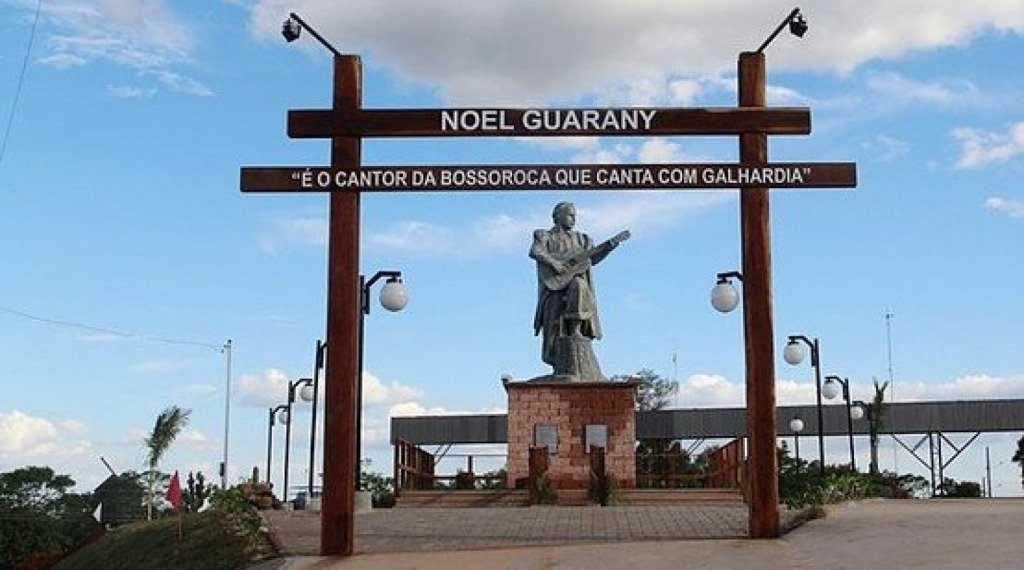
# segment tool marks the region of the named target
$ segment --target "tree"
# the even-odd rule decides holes
[[[666,486],[679,484],[678,476],[689,470],[689,458],[679,444],[670,439],[646,439],[638,441],[636,451],[638,471],[643,480],[637,483],[646,486]],[[671,397],[678,391],[678,381],[665,379],[651,369],[643,368],[634,374],[616,376],[612,380],[638,380],[635,401],[635,408],[638,412],[663,410],[671,401]]]
[[[888,381],[879,384],[878,379],[873,379],[873,383],[875,392],[872,402],[868,411],[870,446],[870,465],[869,469],[871,474],[876,475],[879,473],[878,464],[878,444],[879,434],[884,425],[884,417],[888,410],[888,404],[885,403],[885,392],[889,385]]]
[[[947,477],[942,482],[939,486],[939,491],[942,496],[947,497],[981,497],[981,487],[979,483],[970,481],[958,481]]]
[[[1024,486],[1024,435],[1017,441],[1017,448],[1012,458],[1012,462],[1017,462],[1021,467],[1021,478],[1022,486]]]
[[[68,491],[76,484],[69,475],[58,475],[49,467],[28,466],[0,474],[0,569],[12,568],[18,561],[31,554],[56,554],[62,552],[96,525],[89,520],[90,495],[86,494],[76,494]]]
[[[152,519],[152,511],[154,504],[154,489],[156,472],[159,461],[182,429],[187,425],[191,410],[181,408],[177,406],[170,406],[158,415],[152,433],[145,439],[145,444],[148,449],[149,483],[148,489],[149,493],[149,499],[147,505],[147,519]]]
[[[651,369],[644,368],[632,375],[621,375],[611,378],[615,380],[638,380],[635,405],[637,411],[655,411],[663,409],[671,402],[671,397],[678,391],[678,381],[665,379]]]
[[[212,484],[206,483],[204,474],[200,471],[194,474],[190,470],[187,480],[187,487],[184,492],[183,497],[186,511],[193,513],[198,512],[205,504],[211,493],[213,488]]]

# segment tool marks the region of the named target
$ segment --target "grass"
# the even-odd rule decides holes
[[[272,556],[272,549],[264,542],[257,544],[220,512],[209,510],[201,513],[181,515],[182,539],[178,539],[179,519],[173,516],[149,522],[134,523],[112,529],[104,537],[62,561],[54,570],[130,569],[134,570],[157,569],[195,569],[224,570],[245,568],[262,559]]]

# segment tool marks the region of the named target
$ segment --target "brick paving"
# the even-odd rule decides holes
[[[415,552],[626,541],[744,538],[747,532],[747,506],[742,504],[723,506],[662,506],[564,507],[538,506],[519,508],[444,508],[382,509],[356,515],[355,552],[365,554],[396,552]],[[261,511],[267,526],[284,555],[317,555],[319,550],[320,518],[318,513],[306,511]],[[783,527],[797,515],[792,512],[783,510]]]

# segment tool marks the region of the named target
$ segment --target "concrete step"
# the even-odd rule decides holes
[[[584,506],[593,504],[589,497],[587,489],[557,489],[557,499],[556,504],[560,506]]]
[[[522,490],[482,491],[468,490],[438,490],[436,491],[402,491],[396,501],[396,508],[468,508],[491,507],[514,507],[527,506],[529,502],[528,491]]]
[[[744,504],[744,499],[740,489],[718,488],[699,488],[669,489],[657,488],[659,489],[615,489],[612,494],[611,503],[615,505],[658,505],[703,504],[716,505],[731,504]]]

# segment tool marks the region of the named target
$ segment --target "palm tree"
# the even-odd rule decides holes
[[[149,490],[147,506],[147,519],[151,521],[152,517],[154,486],[154,479],[159,461],[181,430],[187,425],[191,410],[181,408],[177,406],[172,406],[167,408],[159,414],[151,433],[144,441],[148,449],[149,481]]]
[[[884,400],[885,396],[885,391],[889,385],[888,380],[880,385],[877,379],[873,379],[873,383],[875,392],[870,408],[868,416],[869,424],[870,448],[870,473],[874,474],[878,474],[878,437],[879,433],[883,427],[883,417],[887,410],[887,405]]]
[[[1021,468],[1021,472],[1022,486],[1024,486],[1024,437],[1021,437],[1017,443],[1017,448],[1011,460],[1020,464]]]

